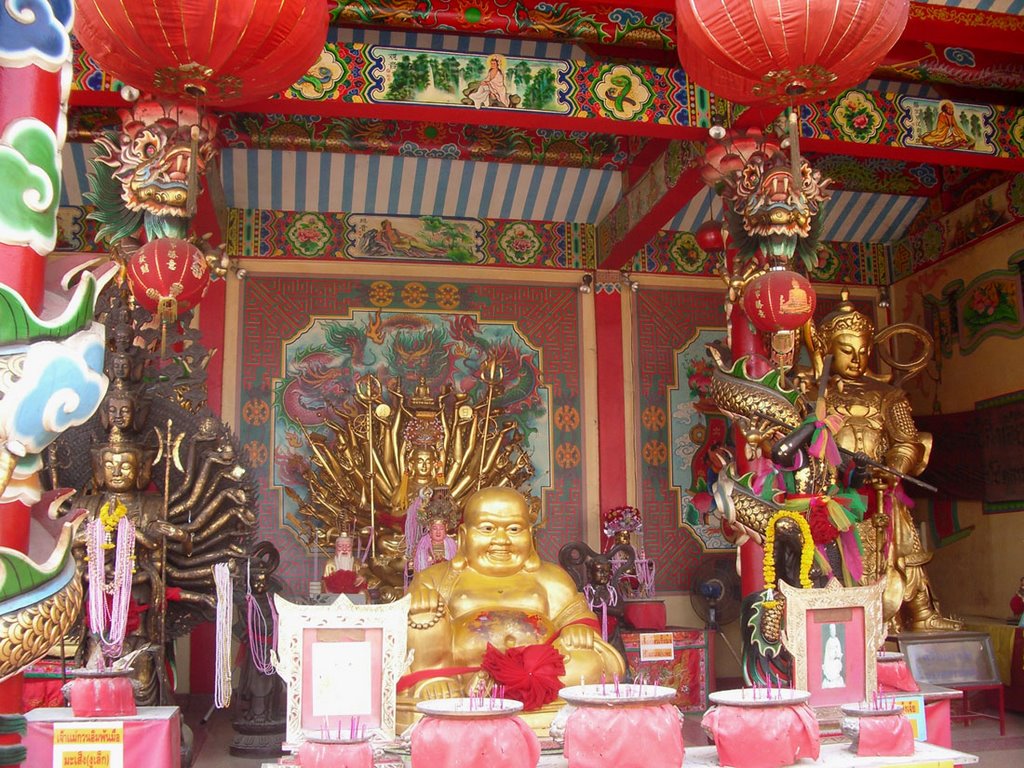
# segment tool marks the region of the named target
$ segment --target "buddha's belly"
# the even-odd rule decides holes
[[[465,614],[452,621],[454,663],[459,666],[478,665],[489,643],[502,651],[510,647],[543,643],[555,630],[549,619],[539,614],[526,611],[497,607],[478,610]]]

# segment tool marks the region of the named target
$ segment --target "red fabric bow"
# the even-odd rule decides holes
[[[525,711],[533,711],[557,699],[561,686],[560,677],[565,674],[565,665],[561,654],[549,644],[539,644],[510,648],[504,653],[488,643],[481,666],[498,684],[505,686],[505,696],[523,702]]]

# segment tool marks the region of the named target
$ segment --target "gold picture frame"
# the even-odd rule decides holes
[[[410,598],[382,605],[355,605],[341,593],[330,604],[294,604],[278,595],[273,596],[278,618],[277,644],[272,659],[277,673],[287,684],[285,749],[294,750],[307,739],[325,734],[348,736],[354,729],[390,740],[396,735],[396,683],[407,666],[407,620]]]
[[[811,692],[810,704],[817,709],[836,708],[842,704],[869,701],[877,689],[877,653],[883,645],[886,635],[882,612],[882,596],[884,582],[862,587],[844,587],[833,578],[823,589],[803,589],[781,582],[779,586],[785,599],[785,628],[782,634],[782,642],[793,658],[793,679],[795,688]]]

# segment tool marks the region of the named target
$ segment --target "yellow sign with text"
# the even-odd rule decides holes
[[[53,768],[124,768],[124,723],[107,721],[59,722],[54,724],[53,737]]]

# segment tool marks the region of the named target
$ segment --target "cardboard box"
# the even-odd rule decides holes
[[[680,710],[686,712],[702,712],[708,708],[709,677],[712,658],[710,650],[713,634],[711,630],[667,627],[665,631],[653,632],[622,631],[621,635],[626,654],[626,661],[630,672],[637,681],[641,678],[647,683],[674,688],[678,692],[674,702]]]

